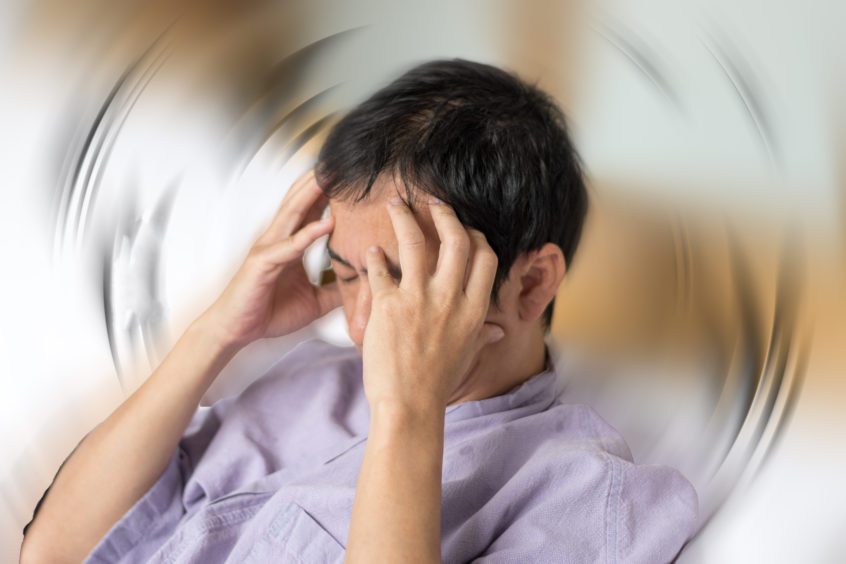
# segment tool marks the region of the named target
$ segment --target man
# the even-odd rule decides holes
[[[555,296],[576,251],[588,203],[581,170],[560,110],[541,90],[496,67],[460,60],[441,60],[418,65],[360,105],[336,125],[323,147],[314,171],[299,178],[223,293],[188,329],[146,383],[83,440],[59,472],[24,540],[22,561],[163,562],[349,561],[354,562],[572,562],[607,561],[658,562],[672,560],[693,531],[697,510],[696,491],[675,469],[634,465],[624,440],[586,406],[569,404],[555,393],[556,372],[545,342]],[[299,344],[242,394],[197,411],[201,396],[237,350],[256,339],[290,334],[338,306],[342,304],[355,347],[339,348],[314,340]],[[301,259],[306,248],[326,234],[337,283],[317,288],[308,281]]]

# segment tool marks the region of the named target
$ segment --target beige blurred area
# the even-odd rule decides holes
[[[838,432],[846,422],[846,164],[846,75],[840,55],[846,46],[837,27],[846,14],[835,2],[779,1],[765,8],[754,2],[641,2],[636,6],[620,1],[359,2],[179,1],[113,2],[21,1],[4,47],[2,73],[15,78],[2,101],[10,181],[0,220],[3,241],[31,240],[29,251],[11,243],[0,246],[5,263],[22,267],[0,287],[6,320],[0,324],[4,373],[0,378],[4,443],[0,452],[0,562],[14,560],[23,525],[66,454],[138,384],[236,264],[236,259],[297,174],[311,162],[335,117],[405,68],[428,58],[457,56],[504,66],[553,94],[564,109],[587,176],[591,204],[582,242],[558,295],[551,334],[571,399],[590,403],[626,437],[637,462],[672,464],[694,483],[700,496],[703,529],[681,554],[680,562],[838,562],[846,558],[840,527],[846,518],[846,443]],[[103,320],[101,242],[120,248],[124,215],[129,225],[166,200],[166,186],[175,194],[167,228],[158,235],[161,283],[154,313],[157,347],[131,340],[117,327],[111,349]],[[337,316],[295,338],[258,344],[234,359],[212,395],[235,393],[297,339],[315,335],[343,339],[343,326]],[[99,183],[76,224],[65,180],[77,157]],[[128,386],[118,386],[115,356],[125,359]],[[101,156],[81,159],[89,132]],[[144,278],[127,259],[125,283]],[[147,293],[126,292],[139,313]],[[99,129],[93,126],[107,100],[113,100]]]

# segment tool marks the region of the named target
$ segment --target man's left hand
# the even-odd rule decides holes
[[[499,340],[505,335],[501,327],[485,323],[497,266],[497,257],[481,231],[464,227],[450,206],[433,198],[429,202],[429,208],[441,243],[436,270],[432,275],[427,269],[425,237],[411,209],[398,197],[386,204],[397,237],[399,259],[402,276],[399,283],[390,275],[383,250],[374,246],[367,250],[368,281],[372,295],[371,311],[363,342],[364,386],[371,407],[381,405],[424,410],[445,409],[452,395],[470,368],[473,360],[484,346]]]

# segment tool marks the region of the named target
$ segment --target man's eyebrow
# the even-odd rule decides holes
[[[349,261],[341,256],[335,251],[331,247],[327,241],[327,252],[330,258],[354,270],[356,269]],[[388,259],[388,270],[392,277],[398,280],[402,278],[402,270]],[[367,269],[366,267],[361,270],[366,275],[367,273]]]
[[[348,261],[339,255],[330,247],[327,242],[327,251],[330,258],[352,269],[354,269],[353,265]]]

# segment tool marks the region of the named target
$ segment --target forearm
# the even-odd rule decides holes
[[[443,457],[444,425],[444,408],[435,406],[411,409],[383,405],[372,407],[370,431],[358,480],[350,527],[346,556],[347,562],[440,562],[441,480]]]
[[[199,319],[189,327],[159,366],[141,386],[87,436],[65,463],[54,482],[27,534],[22,549],[22,561],[80,562],[118,519],[153,485],[165,468],[203,395],[217,375],[237,351],[227,346]]]

